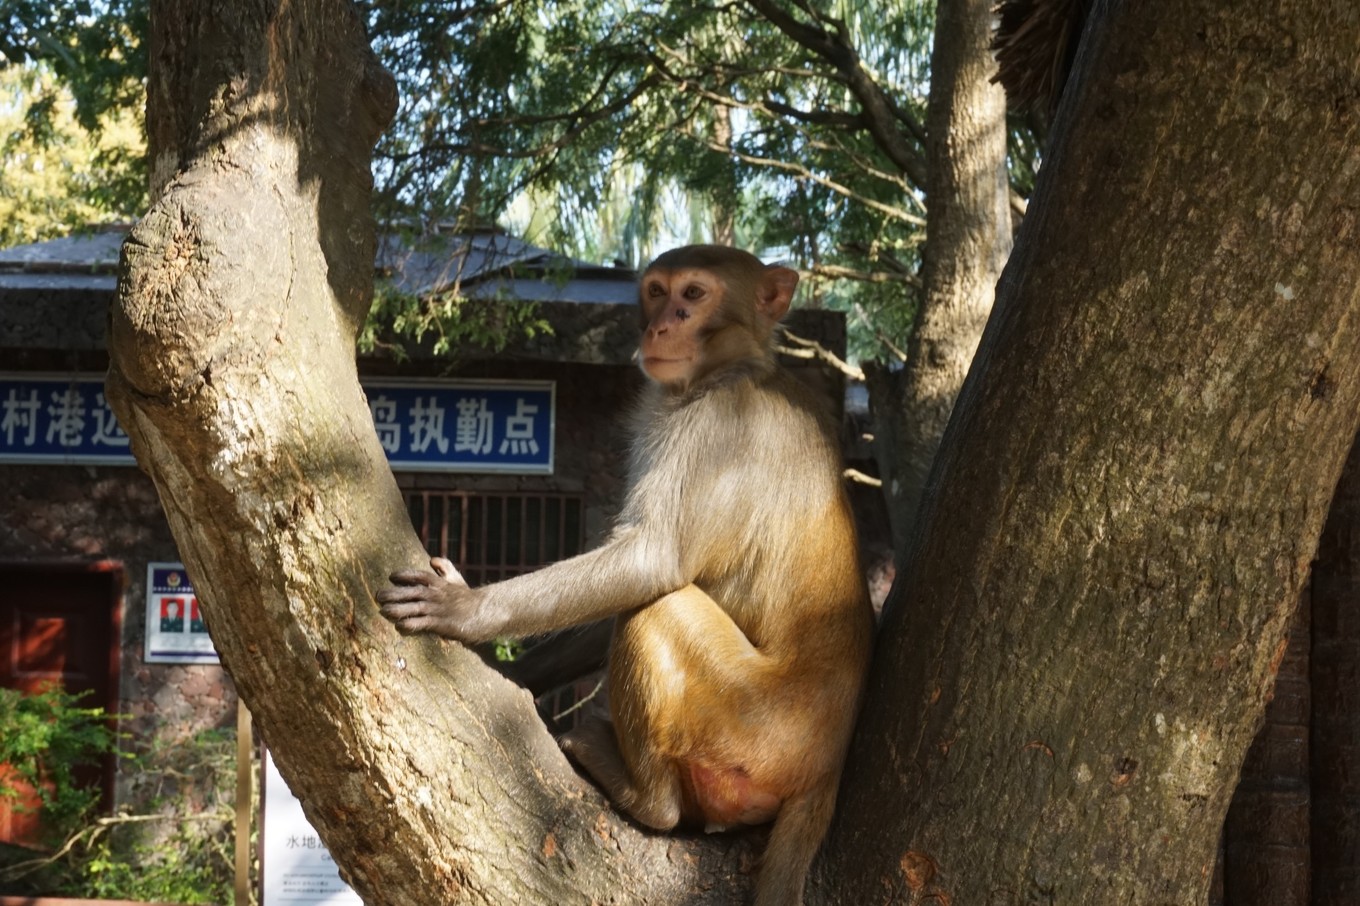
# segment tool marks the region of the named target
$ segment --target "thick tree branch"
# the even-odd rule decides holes
[[[1204,902],[1230,797],[1275,679],[1290,621],[1360,415],[1360,122],[1354,107],[1360,24],[1345,2],[1153,0],[1098,5],[1055,127],[1055,137],[990,321],[931,474],[918,543],[906,552],[883,621],[871,685],[819,888],[827,902],[1045,900],[1085,904]],[[1278,54],[1278,36],[1290,36],[1290,53]]]
[[[802,23],[782,9],[776,0],[745,0],[749,5],[799,45],[830,63],[846,80],[848,87],[862,106],[868,119],[869,132],[886,156],[904,171],[916,185],[926,185],[925,162],[916,149],[898,130],[904,126],[919,146],[925,143],[925,133],[921,126],[909,112],[899,107],[862,66],[857,52],[844,36],[844,31],[834,36],[821,28]]]
[[[141,463],[156,484],[178,547],[194,579],[217,648],[294,793],[351,885],[373,906],[473,902],[589,903],[617,899],[621,890],[640,902],[730,903],[743,897],[754,835],[706,839],[645,833],[609,809],[600,793],[571,768],[535,714],[531,699],[462,646],[400,636],[378,613],[372,591],[395,568],[427,561],[376,437],[356,372],[353,340],[370,296],[375,240],[369,209],[371,147],[392,109],[391,80],[374,64],[352,6],[333,0],[296,0],[259,15],[233,4],[157,0],[149,104],[152,157],[160,162],[155,202],[124,245],[124,274],[111,316],[109,397]]]

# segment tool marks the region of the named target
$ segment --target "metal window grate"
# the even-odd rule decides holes
[[[583,546],[583,501],[579,495],[553,494],[493,494],[452,491],[406,491],[405,496],[412,522],[427,551],[453,561],[470,585],[480,585],[505,579],[580,553]]]

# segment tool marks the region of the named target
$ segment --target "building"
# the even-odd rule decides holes
[[[221,667],[186,655],[158,659],[147,644],[155,635],[195,642],[193,607],[172,583],[173,566],[163,568],[164,588],[152,587],[153,565],[179,562],[154,489],[134,465],[118,464],[117,433],[93,415],[107,358],[103,340],[106,308],[114,287],[120,234],[110,231],[0,251],[0,441],[0,608],[0,686],[30,688],[57,678],[92,695],[91,703],[126,716],[121,725],[141,763],[118,772],[110,760],[102,775],[110,805],[134,811],[222,816],[157,832],[215,842],[231,835],[237,697]],[[602,537],[620,500],[622,447],[617,418],[642,380],[631,363],[636,331],[633,272],[572,261],[496,233],[410,243],[388,239],[376,264],[384,280],[401,291],[431,295],[453,287],[492,304],[534,301],[553,332],[518,339],[499,353],[476,351],[454,362],[417,349],[406,363],[375,356],[360,361],[373,403],[384,391],[422,381],[552,382],[551,468],[501,470],[484,463],[473,472],[394,466],[416,525],[432,551],[448,554],[474,582],[492,581],[577,552]],[[1250,753],[1223,834],[1223,853],[1210,901],[1229,906],[1360,904],[1360,513],[1360,451],[1355,452],[1341,483],[1264,727]],[[80,459],[15,454],[13,438],[29,428],[45,436],[53,421],[26,423],[17,404],[33,400],[24,381],[54,379],[39,401],[46,410],[59,404],[49,396],[81,381],[91,422]],[[793,330],[839,352],[844,350],[843,323],[831,313],[797,312]],[[0,805],[0,841],[24,838],[33,829]],[[837,377],[801,363],[834,389]]]
[[[0,686],[29,691],[57,680],[115,715],[138,762],[103,766],[108,806],[136,813],[220,815],[222,820],[163,826],[156,834],[223,838],[231,833],[237,703],[233,685],[215,659],[154,488],[135,465],[102,397],[107,309],[114,291],[123,230],[109,230],[0,251],[0,558]],[[417,347],[403,360],[381,354],[360,359],[361,377],[416,527],[430,550],[453,559],[472,583],[494,581],[579,552],[603,536],[621,500],[624,451],[619,418],[643,380],[632,359],[637,333],[635,272],[574,261],[495,232],[411,241],[389,236],[382,241],[375,270],[384,289],[424,296],[455,291],[491,307],[530,304],[551,330],[514,338],[503,350],[471,350],[455,359]],[[469,435],[445,445],[415,443],[411,411],[430,404],[464,416]],[[843,355],[845,340],[842,315],[806,310],[790,317],[792,329]],[[33,821],[0,804],[0,842],[32,840]],[[806,361],[790,362],[835,395],[840,377]]]

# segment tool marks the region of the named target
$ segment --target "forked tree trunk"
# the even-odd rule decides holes
[[[1360,411],[1360,19],[1349,2],[1152,0],[1102,5],[1058,119],[1055,142],[936,466],[922,533],[888,609],[839,813],[820,871],[820,890],[842,902],[1203,903],[1229,798],[1283,652],[1283,643]]]
[[[375,244],[369,205],[371,147],[394,109],[392,81],[371,56],[354,6],[339,0],[153,2],[149,117],[155,204],[125,245],[125,272],[111,319],[109,391],[139,461],[155,481],[181,553],[200,593],[214,642],[286,778],[347,878],[370,906],[473,902],[734,902],[746,887],[752,840],[705,841],[643,834],[619,816],[571,769],[534,713],[530,698],[459,645],[401,636],[379,615],[371,593],[393,568],[426,564],[380,447],[355,373],[354,336],[369,304]]]
[[[1193,902],[1202,891],[1224,810],[1360,407],[1357,222],[1360,203],[1359,23],[1346,3],[1157,1],[1116,10],[1048,167],[997,314],[946,440],[924,536],[881,636],[874,681],[818,891],[824,903],[913,902],[944,893],[954,902]],[[291,785],[347,876],[370,904],[489,902],[733,903],[741,899],[752,837],[701,840],[643,834],[621,819],[567,765],[535,718],[529,700],[458,645],[398,637],[378,615],[370,591],[392,568],[424,559],[378,444],[356,378],[351,342],[367,302],[372,243],[366,160],[391,107],[390,82],[369,56],[351,6],[334,0],[217,3],[155,2],[149,113],[157,201],[126,247],[126,271],[112,318],[110,389],[139,459],[155,480],[182,554],[202,592],[213,637]]]

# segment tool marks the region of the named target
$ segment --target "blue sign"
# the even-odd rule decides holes
[[[550,381],[510,383],[489,381],[362,381],[378,437],[392,467],[401,471],[496,472],[519,474],[551,474],[554,466],[555,384]],[[105,398],[102,375],[0,375],[0,462],[133,465],[128,438],[119,426]]]
[[[128,437],[119,426],[105,398],[103,377],[87,375],[56,377],[10,375],[0,377],[0,461],[108,464],[133,464]]]
[[[498,382],[432,382],[426,383],[363,381],[376,431],[393,469],[475,472],[504,472],[518,474],[550,474],[553,469],[553,444],[555,432],[555,385],[551,382],[504,383]]]

